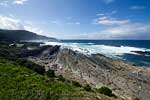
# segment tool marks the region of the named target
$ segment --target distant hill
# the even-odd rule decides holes
[[[39,35],[35,33],[24,30],[4,30],[0,29],[0,38],[1,42],[3,40],[9,41],[13,41],[28,40],[42,40],[53,41],[57,41],[57,39],[51,37],[47,37],[45,36]]]

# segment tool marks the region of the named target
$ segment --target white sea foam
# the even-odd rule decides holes
[[[80,52],[84,54],[91,55],[89,54],[94,54],[98,53],[103,54],[106,56],[111,57],[119,57],[124,54],[135,54],[135,53],[131,51],[144,51],[149,49],[143,48],[131,47],[127,46],[123,46],[117,47],[117,46],[101,45],[95,45],[92,43],[71,43],[55,42],[45,42],[45,45],[61,45],[62,48],[68,48],[73,50],[76,51]]]
[[[87,43],[90,45],[94,45],[94,43]]]

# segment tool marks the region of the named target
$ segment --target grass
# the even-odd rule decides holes
[[[6,43],[0,43],[0,100],[113,100],[111,97],[111,99],[107,96],[102,95],[98,93],[92,92],[92,88],[88,85],[87,85],[83,87],[78,82],[65,79],[62,75],[58,76],[55,76],[55,72],[52,70],[47,71],[46,73],[44,67],[38,65],[26,60],[26,59],[19,58],[18,55],[22,55],[22,53],[25,49],[26,48],[21,48],[11,47]],[[40,52],[42,50],[38,50],[36,53]]]
[[[97,94],[90,92],[85,91],[82,87],[79,87],[75,86],[72,84],[61,81],[58,80],[57,77],[53,77],[49,78],[46,74],[42,75],[35,72],[27,68],[26,67],[26,66],[19,65],[18,63],[4,59],[5,58],[0,58],[0,100],[10,100],[11,97],[11,100],[88,100],[86,99],[93,100],[111,100],[107,97],[103,96],[100,97],[103,99],[98,99],[97,96]]]
[[[15,63],[4,59],[0,59],[0,99],[3,100],[9,100],[11,97],[11,100],[17,100],[21,99],[22,100],[48,100],[46,99],[56,100],[60,98],[64,98],[63,94],[67,94],[68,96],[75,93],[76,91],[72,85],[57,81],[52,80],[46,76],[43,76],[36,73],[30,70],[23,66],[18,65]]]

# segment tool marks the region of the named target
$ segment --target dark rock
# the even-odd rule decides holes
[[[150,55],[150,51],[130,51],[141,55]]]

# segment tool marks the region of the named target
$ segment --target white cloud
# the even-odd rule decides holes
[[[29,1],[27,0],[1,0],[0,2],[0,6],[8,7],[6,6],[14,4],[17,5],[21,5],[25,4],[25,2]]]
[[[30,21],[24,21],[23,25],[24,23],[24,29],[38,34],[44,35],[45,34],[44,31],[39,28],[34,24]]]
[[[22,5],[29,0],[14,0],[13,3],[13,4]]]
[[[80,25],[82,23],[78,22],[68,22],[65,24],[72,25]]]
[[[0,29],[16,30],[26,30],[37,33],[38,34],[43,34],[44,32],[40,29],[35,26],[32,22],[28,21],[22,21],[18,19],[10,17],[0,15]]]
[[[106,15],[102,13],[98,13],[97,16],[103,16]]]
[[[64,22],[63,26],[64,24],[71,25],[80,25],[82,23],[78,22],[73,22],[69,21],[71,22]],[[57,21],[52,21],[50,22],[57,25],[61,25],[61,23]]]
[[[101,0],[107,4],[109,4],[113,2],[115,2],[115,0]]]
[[[98,32],[90,33],[88,34],[88,38],[99,39],[150,39],[150,24],[138,23],[128,23],[128,24],[112,27],[107,27],[107,28],[103,30]]]
[[[115,14],[119,11],[115,10],[114,10],[110,13],[113,14]]]
[[[80,22],[75,22],[76,25],[80,25]]]
[[[101,31],[97,32],[89,33],[87,34],[87,38],[92,39],[150,39],[150,23],[146,24],[147,23],[133,22],[129,21],[131,20],[125,19],[121,20],[119,19],[113,18],[106,16],[101,16],[93,21],[95,22],[95,23],[101,26],[103,26],[103,29]],[[116,11],[112,11],[112,13],[116,13]]]
[[[53,24],[57,24],[57,25],[61,23],[55,20],[52,21],[49,21]]]
[[[150,39],[150,24],[138,23],[128,23],[130,24],[123,25],[112,27],[107,27],[107,28],[97,32],[93,32],[89,33],[88,32],[80,33],[57,33],[57,34],[55,33],[51,34],[51,36],[56,37],[60,39]]]
[[[98,13],[95,15],[101,17],[106,16],[111,16],[117,13],[119,11],[115,10],[110,11],[112,12],[99,13]]]
[[[98,23],[104,25],[118,25],[125,24],[129,22],[129,20],[110,20],[106,19],[104,20],[99,20]]]
[[[100,17],[94,20],[95,23],[101,27],[101,26],[104,28],[99,31],[91,33],[87,33],[87,39],[150,39],[150,23],[143,23],[137,22],[133,22],[127,19],[120,20],[119,18],[119,20],[114,18],[111,18],[107,16],[100,16]]]
[[[106,17],[108,16],[104,16],[102,17],[101,17],[95,20],[95,21],[97,24],[110,26],[111,25],[121,25],[126,24],[130,22],[130,20],[119,20],[111,18]]]
[[[16,30],[20,29],[23,30],[24,28],[24,27],[20,22],[19,20],[8,17],[4,16],[0,16],[0,28],[3,29],[7,29]]]
[[[88,34],[86,33],[62,33],[64,34],[60,33],[51,33],[51,37],[54,37],[58,39],[87,39]]]
[[[8,5],[8,1],[0,1],[0,6],[2,6],[7,7]]]
[[[128,9],[135,10],[141,10],[145,9],[145,6],[132,6]]]
[[[73,18],[71,17],[66,17],[67,20],[71,20]]]
[[[99,20],[105,20],[109,18],[105,16],[104,16],[102,17],[100,17]]]

